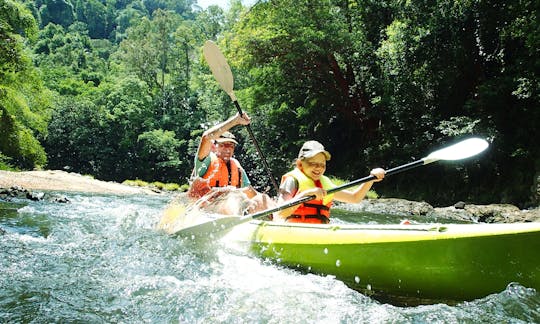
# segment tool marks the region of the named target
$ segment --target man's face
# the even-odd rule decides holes
[[[235,144],[231,142],[224,142],[222,143],[217,143],[216,146],[216,154],[217,156],[225,161],[229,161],[230,159],[234,154]]]
[[[304,173],[314,181],[319,180],[324,173],[326,169],[326,158],[323,153],[319,153],[311,158],[306,159],[301,161],[301,168]]]

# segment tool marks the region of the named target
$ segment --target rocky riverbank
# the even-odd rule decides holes
[[[376,214],[388,214],[400,216],[407,218],[421,217],[424,220],[432,220],[435,222],[443,220],[448,221],[482,223],[504,223],[527,222],[540,222],[540,207],[527,210],[521,210],[516,206],[508,204],[497,204],[481,205],[467,204],[463,202],[457,202],[455,205],[447,207],[434,207],[425,202],[418,202],[401,199],[388,198],[386,199],[366,199],[357,204],[340,204],[339,207],[346,210]]]
[[[444,207],[434,207],[427,203],[391,198],[393,199],[367,199],[357,204],[338,204],[338,208],[359,212],[378,214],[388,214],[411,218],[417,217],[427,221],[437,222],[442,220],[450,222],[499,223],[528,222],[540,222],[540,207],[528,210],[521,210],[515,206],[507,204],[476,205],[459,202],[452,206]],[[34,200],[47,200],[61,203],[70,202],[67,197],[56,192],[77,192],[111,194],[149,194],[153,195],[157,193],[147,188],[133,187],[113,182],[101,181],[89,177],[57,170],[51,171],[39,171],[17,172],[0,171],[0,201],[8,201],[13,197]]]

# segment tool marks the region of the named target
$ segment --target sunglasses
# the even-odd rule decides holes
[[[217,146],[224,148],[235,148],[235,144],[230,142],[226,142],[224,143],[218,143]]]
[[[314,168],[326,168],[326,163],[320,163],[316,162],[304,161],[309,167]]]

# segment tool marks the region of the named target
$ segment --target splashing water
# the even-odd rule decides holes
[[[0,226],[5,232],[0,238],[0,322],[30,322],[35,323],[56,322],[193,323],[223,322],[316,323],[372,323],[493,322],[523,323],[540,322],[540,296],[536,291],[517,285],[511,285],[504,291],[481,299],[452,306],[441,304],[412,307],[398,307],[382,303],[351,289],[331,276],[318,276],[280,267],[237,250],[231,251],[218,242],[201,251],[184,242],[155,229],[170,198],[165,196],[123,196],[67,194],[72,203],[63,204],[44,202],[16,203],[0,210]]]

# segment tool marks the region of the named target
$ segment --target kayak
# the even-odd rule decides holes
[[[311,273],[334,276],[352,288],[372,296],[399,302],[402,297],[409,299],[446,302],[472,300],[503,291],[510,283],[517,283],[525,287],[540,290],[540,223],[486,224],[361,225],[357,224],[304,224],[254,220],[250,217],[220,214],[221,208],[231,204],[230,195],[221,195],[219,199],[205,200],[205,204],[183,205],[183,201],[170,203],[157,227],[169,234],[188,238],[190,242],[203,241],[214,241],[222,236],[225,240],[239,245],[242,250],[284,266]]]
[[[377,225],[363,225],[331,224],[323,225],[280,223],[269,221],[252,221],[236,226],[223,239],[247,248],[256,255],[281,265],[317,274],[334,276],[352,288],[375,296],[400,297],[448,301],[459,301],[472,300],[503,291],[511,283],[517,283],[525,287],[540,290],[540,223],[488,224]]]

